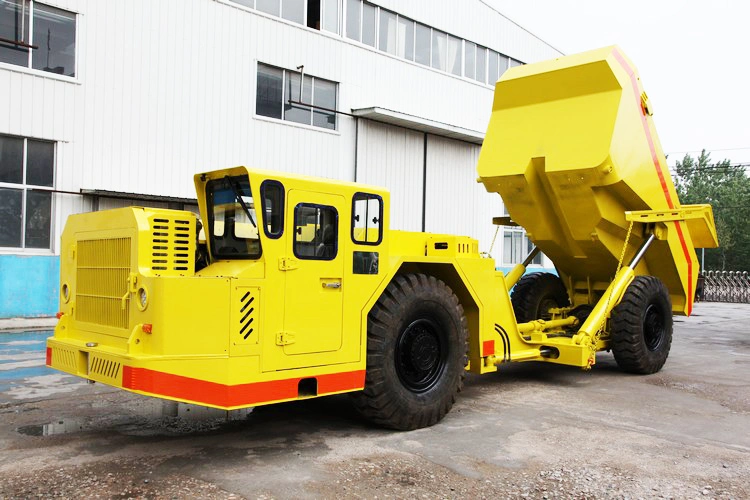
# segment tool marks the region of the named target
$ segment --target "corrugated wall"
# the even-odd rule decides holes
[[[478,239],[480,251],[489,251],[496,228],[492,223],[492,217],[503,215],[503,206],[501,198],[496,193],[487,193],[482,184],[477,183],[476,165],[478,158],[480,147],[476,145],[428,135],[427,166],[426,231],[468,235]],[[492,253],[500,263],[500,241],[497,241]]]
[[[357,156],[357,182],[387,187],[391,192],[391,229],[420,231],[422,227],[424,151],[424,134],[398,127],[381,124],[362,119],[359,126]]]

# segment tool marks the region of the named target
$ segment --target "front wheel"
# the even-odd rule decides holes
[[[467,326],[462,306],[453,292],[445,283],[433,277],[422,274],[397,275],[386,289],[368,316],[367,365],[364,391],[354,394],[354,404],[364,417],[377,424],[399,430],[411,430],[433,425],[441,420],[451,408],[463,384],[467,359]]]
[[[639,374],[651,374],[659,371],[666,362],[671,346],[673,328],[671,299],[668,290],[661,280],[653,276],[637,276],[626,290],[621,301],[614,309],[612,313],[611,329],[612,349],[617,364],[623,371]]]

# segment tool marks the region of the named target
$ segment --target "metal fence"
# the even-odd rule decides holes
[[[742,272],[736,271],[709,271],[700,274],[696,294],[698,300],[716,302],[750,303],[750,276],[747,271]]]

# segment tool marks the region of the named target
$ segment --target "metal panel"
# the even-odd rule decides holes
[[[391,190],[391,229],[420,231],[422,224],[424,134],[398,127],[362,120],[359,125],[357,168],[357,176],[356,181],[386,187]]]
[[[496,228],[492,223],[492,218],[503,214],[503,206],[501,198],[495,194],[487,193],[482,184],[476,183],[476,168],[480,147],[472,144],[428,135],[427,157],[426,231],[470,236],[479,240],[479,251],[489,251]],[[500,234],[492,252],[497,261],[501,256],[502,235]]]

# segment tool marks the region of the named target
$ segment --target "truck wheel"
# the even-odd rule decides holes
[[[549,320],[551,316],[548,312],[550,308],[566,307],[570,304],[567,291],[562,281],[558,276],[548,273],[537,272],[524,275],[515,286],[511,295],[511,301],[518,324],[540,319]]]
[[[434,425],[446,415],[454,403],[458,392],[462,389],[467,361],[467,325],[462,306],[453,292],[445,283],[433,277],[422,274],[397,275],[386,289],[368,316],[367,365],[364,391],[354,394],[354,405],[364,417],[379,425],[399,430],[410,430]]]
[[[637,276],[626,290],[621,301],[612,312],[611,328],[612,350],[617,364],[623,371],[639,374],[651,374],[659,371],[667,360],[671,345],[673,328],[671,299],[668,290],[661,280],[653,276]]]

